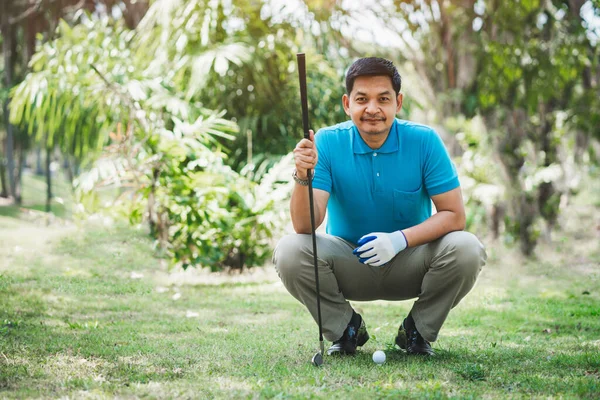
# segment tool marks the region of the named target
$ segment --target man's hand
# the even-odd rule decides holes
[[[318,161],[318,155],[316,147],[314,143],[314,134],[313,130],[309,130],[310,139],[303,139],[298,143],[293,151],[296,171],[296,176],[303,180],[307,180],[307,170],[314,169]]]
[[[358,247],[352,252],[359,257],[360,262],[373,266],[381,266],[387,263],[401,251],[407,247],[407,240],[401,230],[390,233],[375,232],[365,235],[358,240]]]

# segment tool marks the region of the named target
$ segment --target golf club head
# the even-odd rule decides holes
[[[323,362],[323,357],[321,352],[317,352],[312,358],[312,364],[317,367],[318,367],[322,366]]]

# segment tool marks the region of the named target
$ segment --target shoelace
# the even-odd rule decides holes
[[[412,345],[416,344],[418,340],[419,336],[419,334],[417,330],[415,329],[410,330],[409,339]]]
[[[348,326],[348,337],[349,339],[354,337],[356,335],[356,331],[354,327],[352,326]]]

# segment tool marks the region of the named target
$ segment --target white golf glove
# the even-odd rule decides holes
[[[391,233],[377,232],[370,233],[360,238],[358,242],[359,246],[352,252],[359,257],[360,262],[373,266],[381,266],[387,263],[401,251],[407,247],[407,241],[405,235],[399,230]]]

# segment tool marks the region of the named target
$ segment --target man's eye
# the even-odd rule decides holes
[[[356,101],[360,102],[365,101],[365,98],[363,97],[358,97],[360,98],[356,98]]]
[[[383,102],[385,102],[389,101],[389,97],[381,97],[381,99],[379,99]]]

